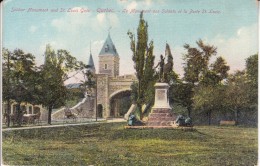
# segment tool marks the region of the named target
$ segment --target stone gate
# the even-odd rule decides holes
[[[97,74],[97,102],[98,108],[102,109],[102,116],[106,118],[109,117],[113,116],[112,114],[111,116],[111,104],[110,104],[113,97],[118,94],[128,91],[132,91],[130,87],[133,82],[136,81],[136,77],[133,75],[127,75],[115,77],[112,77],[106,74]],[[116,116],[117,112],[113,115]]]
[[[130,92],[130,87],[133,82],[137,80],[136,79],[135,75],[127,75],[119,76],[119,59],[120,61],[119,55],[109,33],[106,40],[103,45],[98,57],[99,57],[99,63],[98,65],[99,71],[97,74],[91,52],[90,53],[90,57],[88,63],[89,66],[91,66],[90,70],[97,75],[97,105],[98,115],[103,117],[105,118],[113,116],[116,117],[118,113],[118,110],[113,110],[114,112],[112,116],[111,108],[112,108],[111,104],[111,100],[117,95],[121,93]],[[116,102],[115,105],[117,105]]]

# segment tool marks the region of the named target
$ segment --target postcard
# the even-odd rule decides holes
[[[2,165],[258,165],[258,70],[259,0],[227,0],[202,0],[185,1],[177,0],[60,0],[4,0],[1,4],[1,78],[1,160]]]

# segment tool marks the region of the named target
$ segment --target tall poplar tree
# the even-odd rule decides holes
[[[147,88],[147,83],[149,82],[150,83],[154,75],[154,71],[153,67],[154,63],[153,46],[153,42],[151,41],[148,48],[147,41],[148,43],[148,25],[146,21],[145,21],[143,17],[143,13],[142,11],[140,15],[139,24],[137,30],[137,42],[134,35],[132,32],[128,31],[128,34],[131,41],[130,44],[131,49],[133,53],[132,59],[134,62],[134,67],[136,71],[136,75],[138,80],[137,87],[138,85],[137,91],[136,102],[138,111],[140,111],[140,119],[144,118],[143,117],[142,109],[141,109],[143,104],[148,100],[145,96],[148,92],[145,91],[150,90],[152,90]]]

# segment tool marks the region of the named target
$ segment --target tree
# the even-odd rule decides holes
[[[256,54],[251,56],[246,59],[246,69],[242,71],[237,71],[233,74],[230,74],[227,80],[226,86],[227,86],[225,95],[226,93],[225,103],[229,110],[230,110],[234,113],[236,122],[239,123],[240,119],[240,112],[246,110],[248,113],[248,111],[253,111],[257,112],[258,104],[258,55]],[[251,112],[250,115],[254,117],[253,112]]]
[[[199,48],[193,47],[192,48],[189,44],[185,44],[184,47],[187,51],[187,52],[184,56],[184,62],[185,60],[184,69],[184,78],[183,76],[184,85],[187,89],[183,92],[186,92],[187,96],[188,97],[184,99],[184,104],[187,108],[188,110],[188,114],[191,115],[192,107],[193,100],[191,99],[193,98],[196,86],[200,83],[208,84],[208,83],[212,82],[212,78],[214,81],[216,74],[210,71],[209,70],[209,61],[211,57],[216,55],[217,53],[217,48],[214,46],[208,44],[204,44],[204,43],[200,38],[196,43],[198,47]]]
[[[52,49],[50,45],[46,45],[45,57],[45,61],[44,65],[41,66],[41,77],[42,81],[41,85],[40,90],[41,95],[40,100],[44,106],[46,106],[48,110],[48,124],[51,124],[51,119],[52,109],[56,107],[58,107],[65,104],[66,94],[67,96],[67,90],[64,84],[64,81],[68,79],[68,72],[75,70],[82,70],[84,66],[82,62],[77,61],[75,57],[71,56],[69,52],[61,49],[56,52]]]
[[[148,80],[150,84],[151,78],[153,78],[154,73],[153,66],[154,61],[153,50],[153,42],[151,41],[148,48],[147,41],[148,43],[148,25],[146,21],[144,20],[143,16],[143,12],[141,12],[140,16],[139,25],[137,31],[137,42],[135,41],[135,37],[133,33],[129,31],[128,32],[129,37],[131,41],[130,43],[130,47],[133,53],[132,59],[134,62],[134,67],[136,71],[137,81],[138,79],[137,86],[138,84],[137,93],[137,97],[136,101],[137,105],[137,108],[140,114],[140,119],[144,118],[143,117],[142,108],[141,110],[143,103],[144,105],[145,101],[150,100],[145,98],[145,94],[149,93],[147,87],[147,82]]]
[[[253,84],[258,85],[258,54],[254,54],[256,55],[253,55],[246,59],[246,71],[250,79]]]
[[[184,83],[180,80],[177,77],[176,81],[177,79],[176,83],[170,86],[169,95],[170,103],[177,103],[183,106],[184,107],[186,107],[188,112],[187,113],[188,116],[191,117],[192,103],[193,103],[192,99],[194,87],[193,84],[189,83]]]
[[[155,56],[153,55],[153,51],[154,45],[153,47],[153,42],[152,40],[149,44],[149,47],[146,54],[145,61],[144,71],[143,82],[144,94],[144,103],[148,104],[152,104],[154,101],[154,96],[155,92],[154,85],[156,81],[154,75],[155,74],[154,63]]]
[[[246,72],[249,82],[248,82],[250,86],[249,92],[250,96],[250,100],[251,104],[257,106],[258,101],[258,54],[255,54],[246,59]]]
[[[5,113],[6,114],[7,122],[7,127],[10,127],[10,112],[11,106],[10,102],[11,98],[11,88],[10,84],[11,74],[11,62],[10,64],[11,52],[7,49],[3,49],[3,63],[2,67],[3,81],[2,79],[3,85],[3,94],[2,92],[3,98],[6,102],[7,100],[7,109]]]
[[[228,76],[228,72],[230,69],[230,68],[227,64],[224,58],[222,57],[218,57],[214,63],[212,65],[211,63],[212,70],[215,74],[216,73],[219,78],[219,82],[220,81],[227,78]]]
[[[6,49],[4,49],[4,62],[3,67],[4,77],[5,77],[3,81],[3,95],[7,102],[7,126],[11,125],[10,124],[10,101],[11,99],[17,102],[17,112],[15,113],[17,116],[16,122],[17,120],[19,127],[21,124],[22,116],[23,114],[20,106],[22,102],[29,102],[33,101],[31,85],[34,84],[35,63],[34,61],[35,57],[32,54],[28,53],[24,53],[21,49],[17,49],[12,52]]]
[[[196,109],[198,114],[205,113],[207,114],[208,120],[208,124],[211,125],[212,113],[214,111],[220,110],[223,108],[224,108],[223,100],[225,92],[225,86],[221,85],[211,86],[207,86],[199,85],[195,90],[195,92],[193,98],[192,97],[193,103],[193,107],[195,111]]]
[[[230,110],[235,113],[235,119],[238,124],[239,121],[239,114],[241,110],[245,108],[249,108],[251,104],[250,103],[250,84],[248,84],[249,81],[244,71],[238,71],[233,74],[230,75],[227,81],[227,86],[225,94],[225,100],[223,100],[228,108]]]
[[[184,55],[184,59],[186,62],[184,68],[184,80],[193,84],[197,83],[199,82],[199,78],[201,74],[204,75],[208,70],[209,66],[209,59],[217,53],[217,48],[213,46],[209,45],[205,45],[201,39],[199,39],[196,43],[198,47],[199,48],[192,47],[188,44],[185,44],[184,47],[187,51],[188,52]]]

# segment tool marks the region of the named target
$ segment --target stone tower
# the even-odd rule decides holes
[[[119,76],[119,59],[120,59],[114,44],[110,36],[110,32],[99,54],[99,73],[102,74],[106,74],[110,76],[115,77]]]

